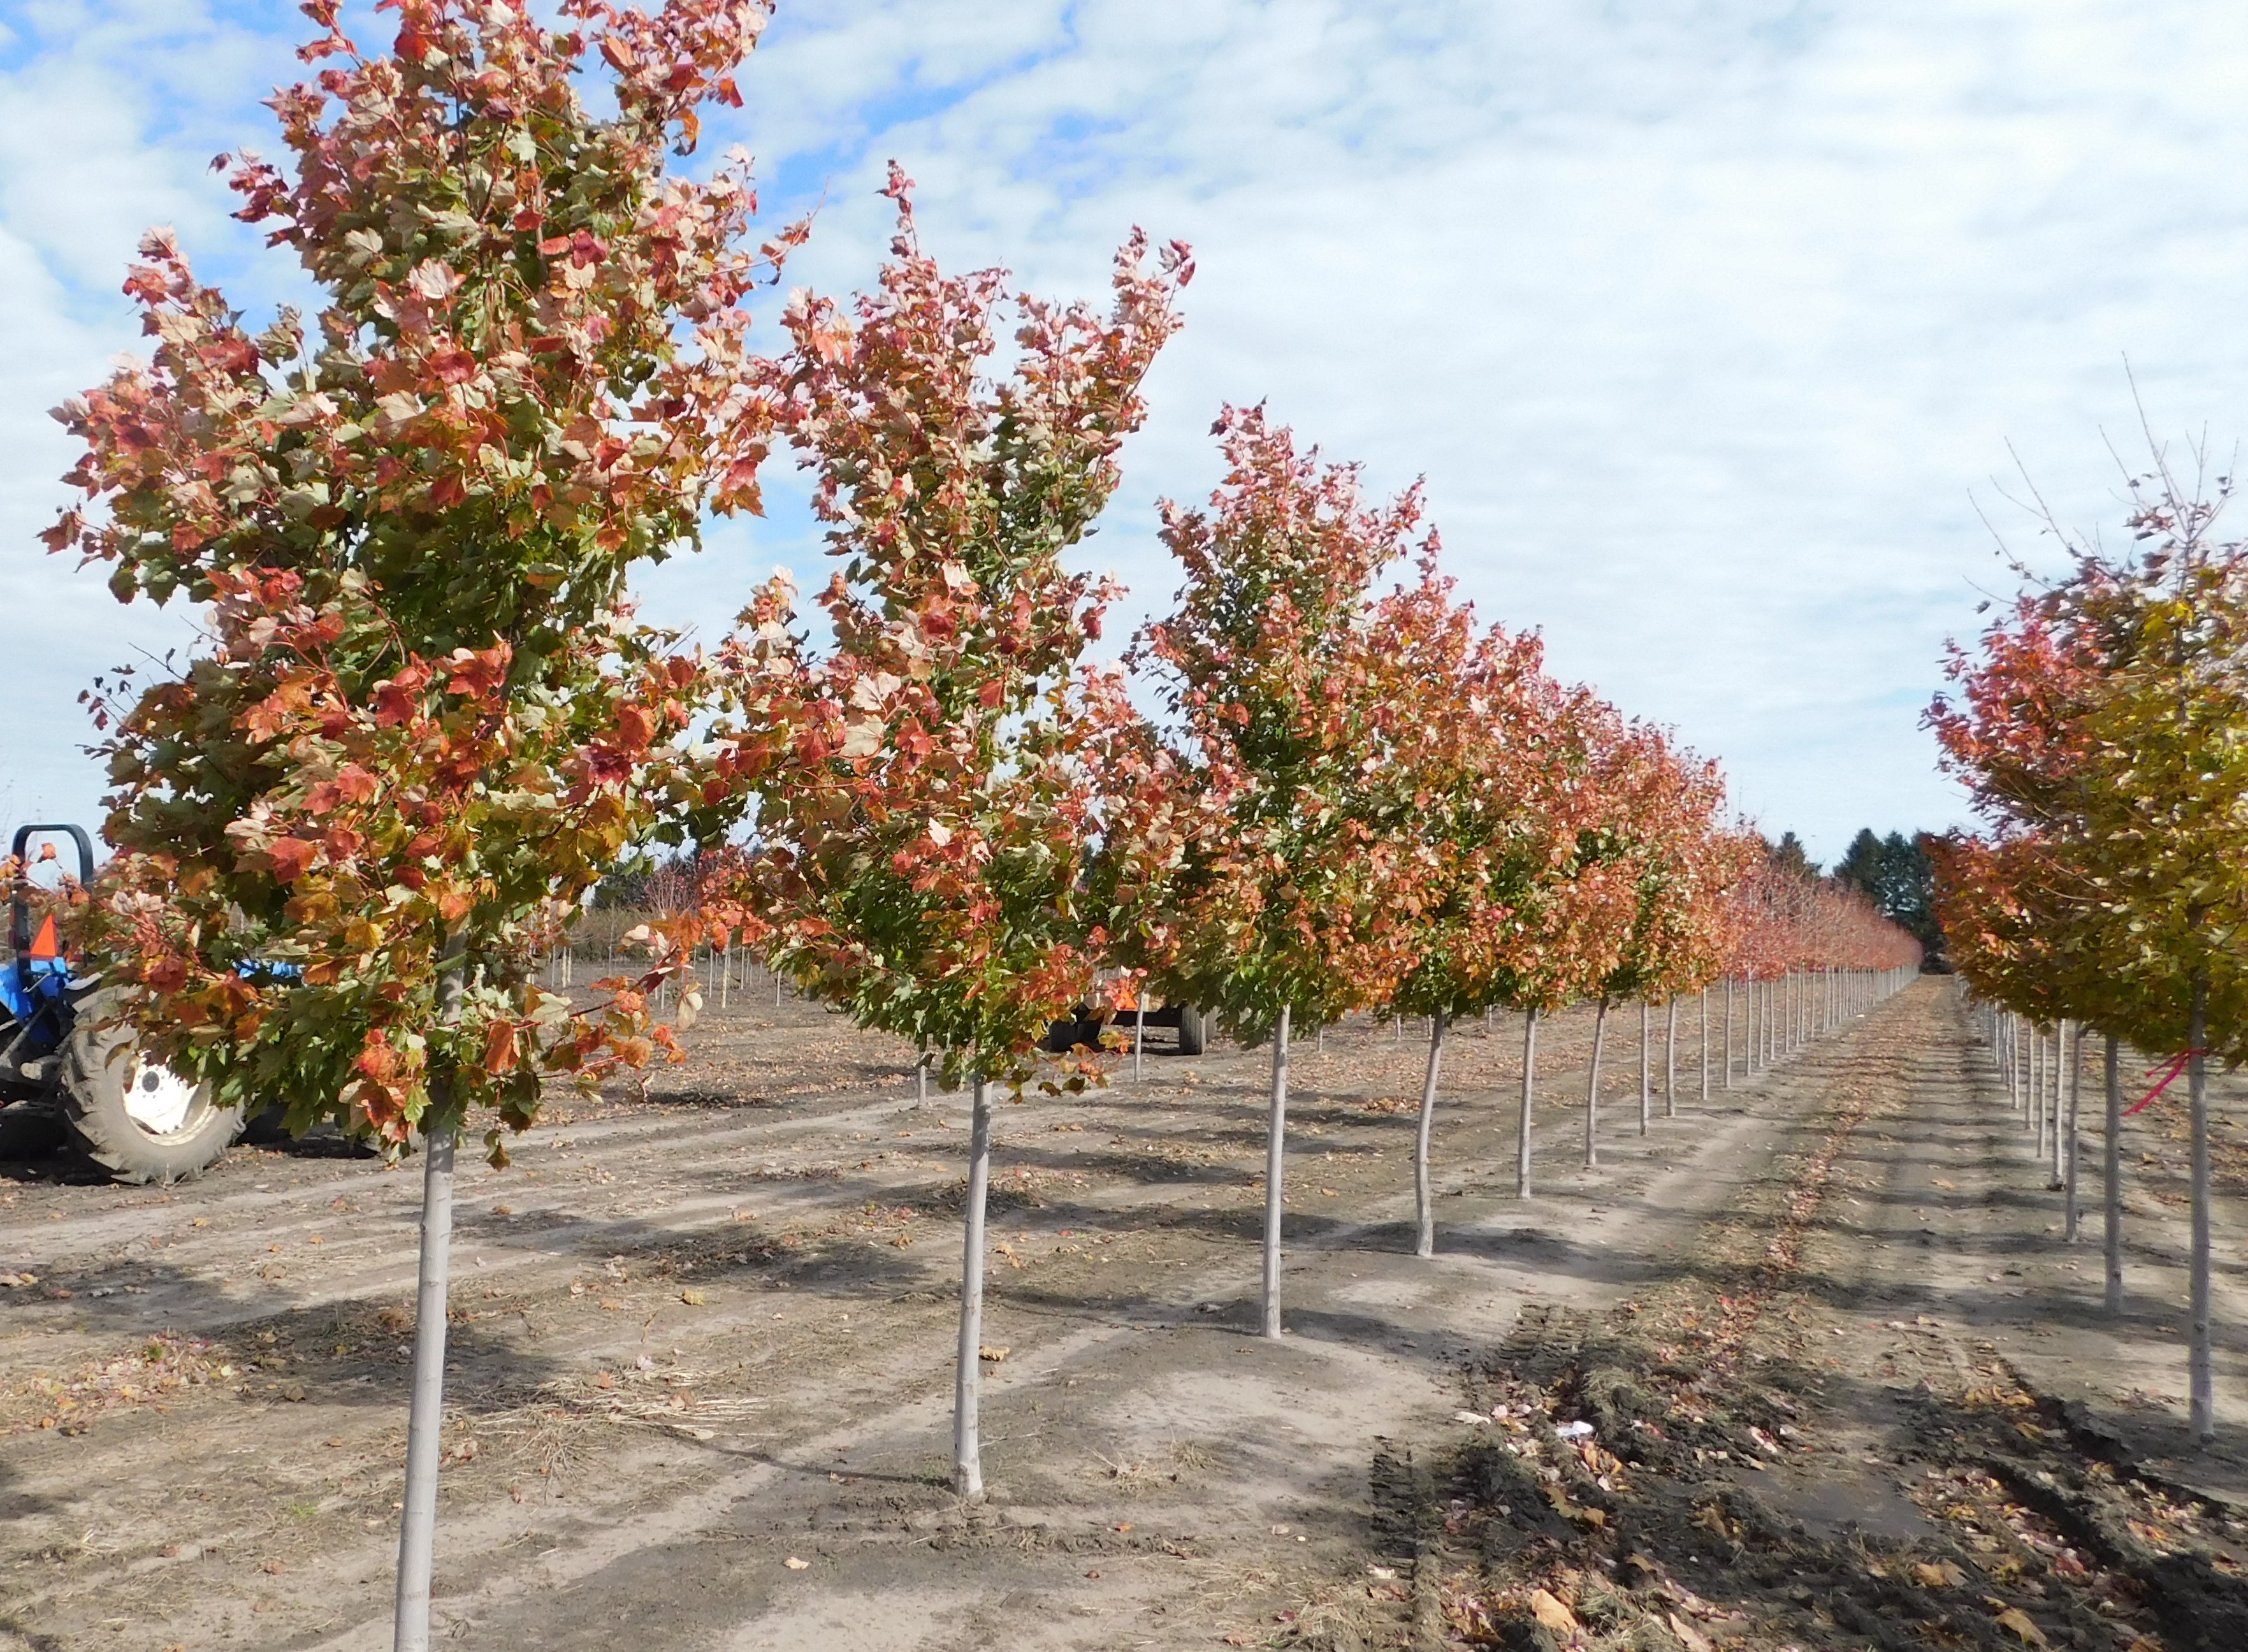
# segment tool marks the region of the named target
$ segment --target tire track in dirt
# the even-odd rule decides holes
[[[1935,1295],[1960,1266],[1934,1267],[1948,1241],[1967,1254],[1986,1234],[1921,1227],[1916,1175],[1953,1188],[1999,1180],[2011,1168],[1975,1155],[1972,1105],[1944,993],[1924,982],[1820,1063],[1827,1092],[1797,1144],[1699,1239],[1699,1273],[1631,1299],[1607,1315],[1529,1318],[1488,1358],[1474,1438],[1410,1470],[1377,1463],[1377,1477],[1405,1489],[1386,1523],[1401,1583],[1388,1621],[1335,1592],[1312,1601],[1299,1621],[1306,1643],[1436,1646],[1446,1633],[1478,1645],[1689,1648],[2080,1646],[2219,1651],[2248,1644],[2248,1525],[2235,1511],[2142,1468],[2073,1409],[2031,1391],[1971,1317],[1862,1318]]]
[[[1443,1254],[1431,1265],[1409,1258],[1409,1130],[1420,1052],[1377,1029],[1348,1028],[1308,1067],[1291,1168],[1291,1340],[1274,1350],[1247,1338],[1261,1139],[1262,1053],[1150,1060],[1151,1081],[1079,1102],[1003,1109],[1002,1182],[991,1323],[1014,1354],[993,1373],[994,1463],[1016,1495],[1012,1512],[962,1520],[939,1484],[956,1263],[957,1100],[798,1093],[776,1107],[611,1112],[527,1138],[516,1171],[463,1177],[452,1377],[452,1462],[440,1587],[466,1638],[516,1645],[524,1614],[551,1611],[545,1645],[608,1645],[582,1602],[615,1595],[650,1621],[672,1613],[688,1642],[716,1644],[771,1591],[773,1619],[817,1639],[829,1571],[859,1551],[903,1555],[899,1598],[957,1597],[957,1626],[1016,1623],[999,1577],[1065,1578],[1095,1645],[1119,1623],[1239,1622],[1242,1602],[1280,1599],[1362,1538],[1366,1441],[1450,1405],[1463,1329],[1503,1320],[1533,1291],[1596,1300],[1668,1265],[1693,1223],[1749,1165],[1792,1071],[1639,1137],[1621,1108],[1597,1176],[1567,1171],[1582,1080],[1564,1039],[1542,1091],[1543,1196],[1526,1212],[1485,1185],[1511,1155],[1508,1098],[1470,1087],[1514,1059],[1511,1036],[1456,1038],[1457,1088],[1439,1124]],[[230,1635],[253,1644],[378,1643],[387,1587],[406,1320],[388,1320],[410,1278],[410,1180],[360,1162],[254,1155],[198,1185],[166,1191],[20,1185],[0,1219],[0,1238],[65,1298],[10,1299],[9,1417],[62,1416],[19,1379],[81,1382],[90,1432],[17,1434],[0,1485],[23,1545],[8,1558],[8,1600],[44,1633],[103,1631],[106,1645],[156,1647]],[[133,1341],[166,1327],[202,1344],[205,1381],[168,1390]],[[840,1534],[801,1580],[779,1566],[792,1524]],[[712,1603],[673,1548],[697,1553],[734,1592]],[[1094,1580],[1068,1558],[1114,1553]]]

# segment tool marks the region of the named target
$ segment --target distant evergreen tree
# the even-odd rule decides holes
[[[1883,840],[1870,828],[1861,828],[1850,842],[1843,856],[1836,862],[1832,874],[1835,881],[1866,895],[1886,912],[1882,894],[1885,866]]]
[[[1787,831],[1770,851],[1770,861],[1775,871],[1795,877],[1806,882],[1815,881],[1821,873],[1817,863],[1811,860],[1803,844],[1792,831]]]
[[[1922,835],[1892,831],[1885,838],[1865,827],[1855,835],[1832,874],[1836,881],[1863,894],[1888,917],[1922,941],[1931,960],[1940,960],[1943,953],[1942,935],[1933,915],[1933,877],[1931,863],[1922,845]]]

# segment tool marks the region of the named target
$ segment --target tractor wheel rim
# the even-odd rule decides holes
[[[198,1112],[199,1086],[161,1065],[144,1062],[137,1055],[132,1059],[126,1089],[126,1112],[137,1127],[151,1135],[164,1136],[180,1133]]]

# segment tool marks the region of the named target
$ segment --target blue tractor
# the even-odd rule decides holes
[[[116,1015],[113,992],[78,972],[60,943],[51,911],[34,924],[26,872],[33,845],[65,838],[76,847],[81,886],[91,883],[95,867],[89,834],[75,825],[31,825],[15,833],[11,849],[19,874],[10,899],[9,936],[13,956],[0,970],[0,1155],[17,1157],[51,1148],[65,1137],[94,1162],[125,1182],[161,1183],[193,1178],[217,1159],[242,1132],[243,1111],[215,1103],[207,1089],[140,1055],[131,1031]]]

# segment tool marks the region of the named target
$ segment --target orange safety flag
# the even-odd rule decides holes
[[[30,947],[28,956],[34,960],[50,960],[60,956],[60,950],[53,915],[51,912],[45,917],[38,932]]]

